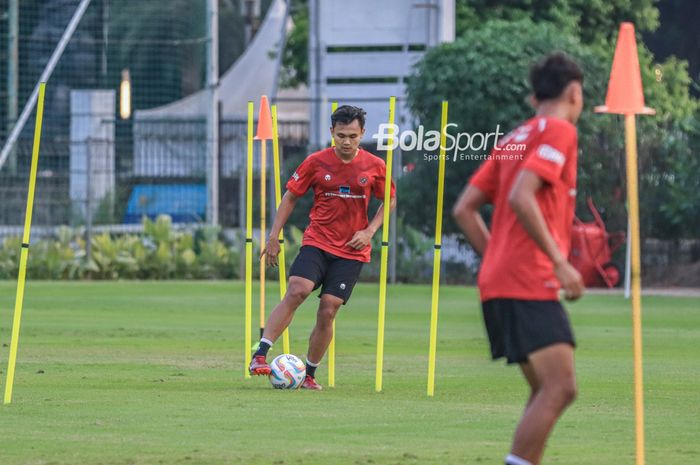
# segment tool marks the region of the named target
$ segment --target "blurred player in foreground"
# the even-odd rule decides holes
[[[474,249],[483,259],[478,281],[485,325],[494,359],[505,357],[509,364],[518,364],[530,388],[530,396],[514,436],[511,450],[505,461],[506,465],[535,465],[540,463],[548,437],[557,420],[574,400],[577,392],[574,363],[575,342],[567,313],[558,299],[561,287],[567,300],[577,300],[584,291],[582,276],[567,262],[575,205],[577,168],[577,131],[575,126],[583,107],[583,74],[577,63],[563,53],[553,53],[534,65],[530,73],[532,101],[537,113],[502,139],[470,180],[453,210],[454,217]],[[487,202],[495,206],[489,231],[479,211]]]

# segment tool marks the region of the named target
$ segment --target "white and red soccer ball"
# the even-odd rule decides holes
[[[275,389],[296,389],[300,387],[304,381],[306,373],[306,366],[298,357],[288,354],[283,354],[278,356],[270,363],[271,371],[269,378],[270,382]]]

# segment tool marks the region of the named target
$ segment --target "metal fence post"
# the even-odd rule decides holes
[[[93,143],[93,138],[88,138],[85,142],[87,150],[86,151],[86,196],[86,229],[85,233],[86,247],[86,259],[88,262],[91,258],[91,250],[92,228],[93,219],[92,206],[92,165]]]

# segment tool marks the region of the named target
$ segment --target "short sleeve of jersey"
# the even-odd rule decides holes
[[[376,181],[373,186],[373,195],[378,199],[383,201],[385,192],[386,173],[386,166],[383,162],[376,168]],[[391,183],[391,187],[390,198],[395,198],[395,184],[392,178]]]
[[[292,192],[295,196],[300,197],[304,195],[311,186],[313,178],[314,172],[313,162],[311,157],[307,157],[299,166],[291,176],[286,185],[286,189]]]
[[[495,159],[489,158],[480,166],[470,180],[469,183],[470,184],[477,188],[485,194],[489,200],[493,200],[498,188],[498,165]]]
[[[562,172],[567,161],[567,157],[571,157],[571,152],[576,146],[577,136],[575,127],[569,123],[562,121],[548,120],[547,125],[533,147],[523,164],[522,168],[533,172],[546,182],[552,184],[561,178]]]

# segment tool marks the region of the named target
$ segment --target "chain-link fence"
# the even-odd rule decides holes
[[[49,79],[46,94],[40,160],[33,222],[38,229],[63,225],[140,223],[142,215],[169,214],[179,222],[204,222],[206,211],[207,130],[205,118],[169,118],[136,120],[132,113],[173,103],[206,87],[207,45],[207,0],[92,0],[87,7]],[[0,140],[4,146],[35,86],[82,1],[75,0],[0,0]],[[245,122],[222,116],[220,120],[220,222],[225,226],[240,225],[239,186],[245,158]],[[0,171],[0,225],[6,228],[22,225],[34,126],[33,111]],[[220,35],[225,35],[226,46],[219,53],[220,69],[225,70],[243,50],[250,29],[240,8],[244,1],[219,2]],[[304,148],[309,135],[307,122],[281,122],[280,131],[283,148],[294,150]],[[130,86],[128,109],[120,97],[120,88],[126,81]],[[262,2],[261,15],[271,2]],[[248,18],[252,26],[258,21]]]

